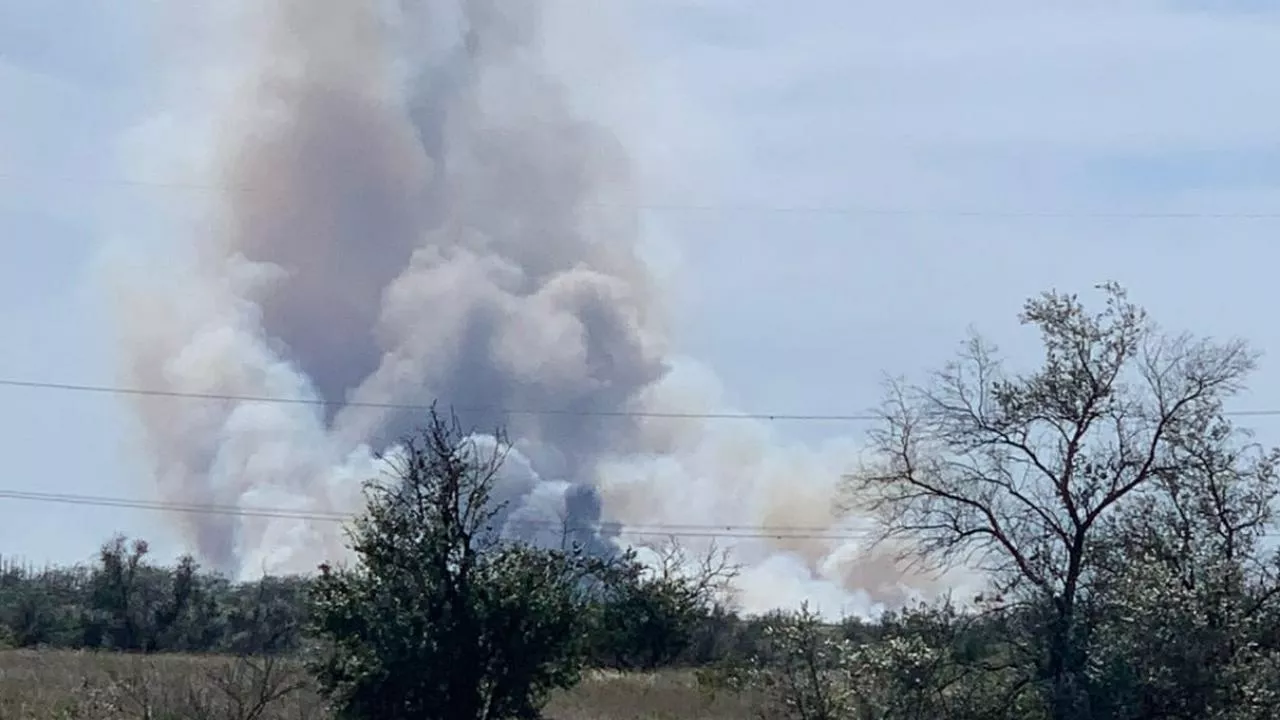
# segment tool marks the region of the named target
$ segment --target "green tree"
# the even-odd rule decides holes
[[[46,646],[67,646],[76,644],[81,636],[79,619],[83,613],[86,593],[87,575],[83,568],[48,568],[37,570],[5,563],[0,568],[0,623],[4,624],[0,632],[0,645],[11,645],[19,647]]]
[[[887,613],[858,639],[849,636],[849,624],[831,625],[805,606],[796,612],[781,612],[765,617],[763,639],[755,654],[744,661],[733,660],[700,676],[710,689],[752,693],[761,718],[798,720],[1038,720],[1046,715],[1034,695],[1023,692],[1025,673],[1002,659],[1002,645],[990,638],[985,614],[960,612],[949,600]]]
[[[1275,502],[1280,493],[1276,454],[1249,442],[1251,436],[1219,418],[1210,427],[1188,428],[1178,475],[1169,477],[1164,491],[1132,505],[1108,527],[1108,542],[1099,548],[1100,566],[1089,601],[1092,618],[1090,678],[1107,714],[1119,718],[1268,718],[1280,715],[1280,650],[1276,630],[1280,617],[1280,563],[1264,540],[1273,528]]]
[[[158,575],[162,573],[145,561],[150,550],[147,541],[137,539],[131,542],[124,535],[118,535],[101,547],[99,554],[99,561],[92,578],[91,608],[93,619],[88,626],[89,644],[106,646],[118,650],[150,650],[155,628],[155,612],[164,593]]]
[[[1105,307],[1091,313],[1076,296],[1051,292],[1027,301],[1020,319],[1039,328],[1045,352],[1042,367],[1026,375],[1007,371],[991,345],[974,335],[961,355],[922,387],[893,382],[880,424],[871,436],[879,456],[874,467],[849,479],[853,498],[881,515],[884,540],[907,543],[923,561],[966,565],[988,573],[997,594],[1019,609],[1032,637],[1024,647],[1054,720],[1094,717],[1088,678],[1090,629],[1084,617],[1091,584],[1104,572],[1102,547],[1112,539],[1113,520],[1148,503],[1164,504],[1175,489],[1204,483],[1192,454],[1235,457],[1237,438],[1213,430],[1223,424],[1223,403],[1239,390],[1256,357],[1241,340],[1224,343],[1162,332],[1115,284],[1105,284]]]
[[[839,627],[829,625],[805,603],[797,612],[776,611],[757,619],[760,632],[754,652],[745,658],[731,658],[717,666],[699,671],[699,682],[712,695],[724,691],[750,694],[761,720],[852,720],[859,718],[857,690],[854,679],[857,646],[843,635]]]
[[[585,657],[584,622],[595,563],[574,552],[542,550],[501,541],[494,527],[503,508],[491,499],[503,458],[503,442],[490,452],[461,430],[455,420],[444,420],[433,411],[427,428],[404,444],[403,453],[390,462],[391,481],[367,484],[367,509],[349,530],[355,562],[348,568],[322,567],[312,595],[311,629],[323,646],[311,666],[322,687],[345,718],[483,720],[537,717],[550,691],[577,683]]]
[[[859,701],[854,675],[858,668],[856,648],[825,622],[805,604],[797,613],[776,616],[765,628],[766,649],[762,658],[757,660],[746,677],[750,681],[742,687],[755,687],[760,694],[762,717],[783,717],[795,720],[841,720],[858,717]]]
[[[264,576],[251,584],[243,584],[227,590],[224,602],[228,649],[238,654],[273,655],[295,651],[299,648],[301,631],[306,626],[305,614],[308,597],[308,583],[304,578]]]
[[[713,544],[700,556],[694,557],[674,537],[652,548],[656,560],[650,566],[640,562],[632,550],[604,566],[593,614],[593,627],[590,637],[592,658],[597,663],[619,670],[651,670],[691,659],[696,643],[713,644],[717,638],[705,636],[718,625],[723,601],[739,568],[731,562],[728,553]]]

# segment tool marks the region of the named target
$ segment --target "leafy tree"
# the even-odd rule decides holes
[[[826,625],[818,614],[810,610],[806,602],[797,612],[774,612],[761,619],[762,638],[758,652],[747,658],[735,659],[700,673],[700,683],[710,692],[753,693],[760,718],[794,720],[851,720],[858,717],[856,689],[852,684],[856,646],[842,635],[837,628]]]
[[[769,644],[768,661],[756,665],[749,677],[760,690],[764,701],[762,710],[798,720],[837,720],[854,717],[857,709],[857,689],[852,682],[856,657],[855,648],[832,631],[806,604],[794,615],[780,616],[766,627],[765,636]]]
[[[301,634],[305,626],[309,586],[305,579],[296,577],[276,577],[264,576],[253,584],[240,585],[227,590],[223,601],[228,649],[238,654],[273,655],[299,650]]]
[[[877,718],[926,718],[943,717],[953,720],[1037,720],[1046,716],[1044,706],[1037,694],[1026,692],[1032,679],[1023,665],[1012,661],[1002,628],[1006,621],[1001,604],[980,602],[977,607],[963,612],[948,598],[941,602],[888,612],[878,621],[878,639],[858,647],[855,663],[860,669],[864,713]]]
[[[7,564],[0,571],[0,618],[3,622],[3,644],[19,647],[75,645],[80,636],[80,615],[82,611],[86,575],[81,568],[46,568],[40,571]]]
[[[1037,697],[1024,691],[1026,675],[1016,666],[1001,661],[1001,645],[989,638],[983,614],[964,614],[948,601],[885,613],[872,630],[860,638],[850,637],[848,623],[830,625],[806,606],[795,612],[779,612],[765,618],[764,639],[756,655],[702,673],[702,680],[712,691],[725,688],[754,694],[762,718],[794,720],[1034,720],[1045,716]]]
[[[1100,565],[1110,529],[1119,515],[1168,500],[1174,490],[1204,482],[1196,456],[1237,457],[1236,437],[1215,431],[1224,424],[1223,403],[1240,389],[1256,358],[1242,341],[1221,342],[1163,333],[1115,284],[1105,284],[1105,308],[1091,313],[1076,296],[1052,292],[1027,301],[1020,319],[1039,328],[1045,351],[1043,366],[1027,375],[1007,372],[992,346],[974,335],[961,355],[924,387],[892,382],[879,428],[871,434],[879,460],[869,471],[850,477],[851,492],[884,519],[882,539],[908,543],[923,561],[967,565],[989,573],[997,595],[1027,610],[1018,617],[1034,622],[1026,649],[1055,720],[1092,717],[1086,671],[1090,664],[1087,623],[1082,622],[1082,606],[1090,595],[1090,584],[1105,570]]]
[[[299,649],[310,579],[302,577],[272,578],[237,584],[201,569],[191,557],[183,557],[170,567],[149,563],[146,543],[119,536],[102,545],[94,565],[36,569],[10,563],[0,564],[0,644],[22,647],[98,648],[144,652],[228,652],[240,655],[284,654]]]
[[[314,587],[311,629],[326,648],[311,664],[322,687],[346,718],[437,718],[453,720],[537,717],[549,691],[576,683],[584,660],[583,620],[594,563],[574,552],[543,550],[501,542],[493,526],[502,509],[490,497],[503,457],[502,450],[485,451],[452,420],[443,420],[433,410],[428,427],[405,443],[403,454],[391,463],[391,482],[367,484],[367,509],[350,530],[355,565],[343,569],[324,566]]]
[[[95,644],[100,636],[102,644],[117,650],[148,650],[148,639],[153,628],[153,615],[160,593],[156,587],[154,574],[145,559],[149,552],[149,545],[143,540],[130,541],[125,536],[119,535],[101,547],[99,554],[99,565],[94,571],[92,584],[91,607],[96,619],[91,631]]]
[[[1249,435],[1218,418],[1210,428],[1193,428],[1184,442],[1182,467],[1162,494],[1134,504],[1109,527],[1109,542],[1100,548],[1100,570],[1089,602],[1093,615],[1091,679],[1105,711],[1114,716],[1141,718],[1263,718],[1280,714],[1280,648],[1274,631],[1280,618],[1280,564],[1263,542],[1274,522],[1274,503],[1280,493],[1280,479],[1276,473],[1276,454],[1249,442]],[[1237,443],[1222,442],[1235,435]]]
[[[591,645],[593,659],[606,666],[623,670],[650,670],[674,664],[686,656],[697,641],[709,642],[700,632],[714,623],[723,598],[738,570],[725,551],[713,545],[702,555],[694,559],[675,537],[653,548],[657,560],[651,566],[640,562],[632,550],[603,567],[601,591],[596,597]]]

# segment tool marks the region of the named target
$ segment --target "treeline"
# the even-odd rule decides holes
[[[189,556],[169,567],[149,561],[147,542],[118,537],[103,546],[95,563],[75,567],[34,569],[11,561],[0,565],[0,647],[112,650],[135,652],[184,652],[264,655],[295,652],[301,648],[300,630],[306,618],[307,579],[268,577],[253,583],[238,583],[202,570]]]
[[[164,653],[198,653],[260,656],[297,654],[304,649],[313,579],[301,576],[267,577],[251,582],[233,582],[220,575],[202,570],[190,556],[168,565],[151,561],[146,542],[119,536],[103,545],[94,562],[72,567],[32,567],[10,559],[0,561],[0,649],[36,648]],[[600,599],[595,608],[600,620],[591,630],[589,665],[602,669],[651,670],[672,666],[699,667],[756,655],[763,646],[767,619],[742,617],[720,602],[718,593],[732,577],[734,569],[722,551],[699,558],[693,570],[686,569],[687,552],[671,540],[658,548],[668,573],[681,572],[699,581],[682,599],[670,591],[676,584],[642,574],[640,565],[621,562],[614,567],[614,593]],[[860,632],[859,622],[849,626]]]
[[[71,567],[34,567],[11,559],[0,559],[0,649],[53,649],[263,656],[296,654],[304,650],[313,579],[300,576],[267,576],[251,582],[233,582],[220,575],[204,571],[189,556],[170,566],[149,561],[147,542],[118,536],[102,546],[94,563]],[[669,667],[718,669],[761,658],[776,645],[776,630],[803,615],[781,611],[761,616],[744,616],[734,611],[719,594],[733,577],[735,569],[724,552],[713,551],[695,559],[691,570],[685,550],[673,540],[659,547],[660,566],[656,576],[626,578],[632,592],[603,597],[595,609],[599,620],[591,627],[588,664],[598,669],[651,671]],[[861,645],[884,641],[937,609],[926,605],[923,609],[889,612],[874,621],[851,617],[837,623],[813,617],[813,630],[824,640]],[[681,605],[660,597],[664,577],[695,578],[714,592],[695,591],[695,601]],[[979,640],[993,629],[971,617],[967,632]]]
[[[503,459],[436,414],[392,467],[394,482],[368,486],[366,511],[351,525],[353,565],[321,568],[317,577],[235,585],[199,572],[190,560],[168,569],[148,565],[145,545],[118,540],[107,545],[93,568],[3,575],[3,620],[10,643],[147,651],[287,653],[300,658],[339,717],[352,720],[537,718],[551,691],[573,686],[588,668],[694,667],[707,692],[745,693],[763,717],[787,720],[1270,720],[1280,716],[1280,570],[1275,505],[1280,493],[1280,454],[1234,424],[1226,405],[1242,388],[1258,357],[1244,343],[1166,334],[1115,285],[1105,285],[1105,305],[1091,311],[1076,296],[1050,292],[1026,302],[1021,319],[1041,332],[1044,362],[1032,371],[1008,370],[994,348],[977,336],[927,384],[891,384],[864,468],[848,478],[847,506],[878,520],[881,538],[922,564],[974,568],[989,584],[981,595],[890,612],[873,622],[828,623],[805,608],[758,618],[739,618],[724,602],[736,569],[723,552],[690,556],[675,542],[660,548],[657,562],[640,563],[633,552],[610,559],[504,541],[492,529],[499,508],[489,499]]]

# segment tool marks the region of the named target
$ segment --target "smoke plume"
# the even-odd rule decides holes
[[[213,223],[192,233],[191,266],[136,285],[123,297],[121,343],[129,384],[186,393],[315,401],[289,404],[234,399],[194,402],[154,397],[136,400],[159,487],[166,499],[188,503],[292,508],[314,514],[355,510],[361,481],[379,473],[375,457],[424,418],[417,406],[437,400],[460,409],[464,424],[505,427],[514,443],[501,491],[513,504],[511,528],[597,528],[586,539],[600,544],[647,539],[626,529],[685,526],[823,527],[856,538],[862,528],[832,513],[834,485],[855,449],[784,447],[762,426],[636,416],[636,411],[722,411],[700,378],[686,378],[666,341],[660,292],[641,258],[635,184],[626,148],[604,127],[578,114],[544,60],[541,3],[480,0],[384,3],[356,0],[276,0],[246,81],[220,118],[215,145],[217,186],[226,188]],[[893,565],[863,552],[855,540],[741,538],[725,533],[746,570],[741,580],[742,600],[755,609],[813,598],[832,612],[900,601],[912,589]],[[230,573],[304,571],[342,551],[337,524],[314,520],[190,513],[174,519],[204,561]],[[617,539],[596,534],[607,520],[622,530]]]

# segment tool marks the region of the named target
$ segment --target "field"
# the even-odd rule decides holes
[[[187,656],[135,656],[54,651],[0,651],[0,718],[7,720],[322,720],[329,716],[302,673],[289,664]],[[745,700],[726,697],[709,700],[699,690],[691,674],[673,671],[649,675],[592,675],[575,690],[555,696],[546,711],[548,720],[734,720],[753,717]]]

